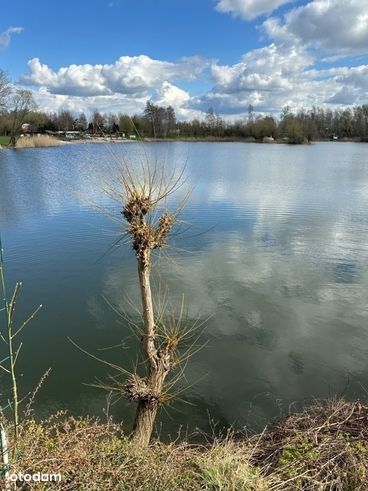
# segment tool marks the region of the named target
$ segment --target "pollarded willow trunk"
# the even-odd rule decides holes
[[[138,446],[145,447],[149,445],[150,440],[153,430],[155,420],[157,415],[158,407],[157,405],[153,406],[148,406],[144,404],[141,400],[138,404],[133,430],[132,441],[138,445]]]
[[[152,434],[155,421],[159,407],[162,401],[163,389],[166,376],[170,369],[170,354],[166,348],[157,349],[156,344],[156,330],[150,282],[150,253],[148,250],[146,256],[138,261],[138,271],[142,303],[143,313],[144,331],[142,339],[143,349],[146,360],[147,368],[147,376],[142,385],[143,390],[141,391],[138,403],[133,431],[133,441],[142,446],[148,446]]]
[[[163,401],[165,379],[170,369],[172,355],[176,345],[161,341],[157,333],[150,280],[151,254],[154,249],[159,249],[165,245],[165,240],[174,222],[174,217],[164,212],[158,222],[154,224],[146,220],[146,214],[153,210],[157,202],[143,193],[132,192],[122,213],[129,224],[128,231],[131,237],[133,246],[138,262],[138,273],[142,306],[143,330],[141,343],[146,367],[146,373],[144,377],[134,374],[128,380],[125,386],[125,392],[128,398],[138,403],[132,438],[139,445],[144,446],[148,445],[152,434],[155,420],[159,407]]]
[[[163,392],[164,383],[166,376],[169,371],[169,367],[165,367],[164,361],[160,359],[158,366],[150,374],[147,378],[147,397],[143,397],[139,400],[134,423],[132,440],[140,446],[146,446],[149,444],[152,434],[157,413],[161,403]]]

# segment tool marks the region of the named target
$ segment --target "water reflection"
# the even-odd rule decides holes
[[[364,394],[361,386],[368,383],[368,343],[366,290],[368,285],[368,146],[356,144],[319,144],[297,148],[279,145],[176,143],[167,145],[133,145],[113,147],[125,159],[166,159],[169,164],[187,162],[186,172],[195,187],[182,219],[192,224],[190,229],[176,237],[168,257],[159,258],[160,274],[156,273],[155,284],[170,290],[173,304],[179,304],[183,292],[189,309],[188,318],[209,318],[204,336],[209,345],[194,357],[187,370],[188,400],[195,404],[190,411],[180,403],[176,404],[169,419],[163,414],[165,432],[173,432],[181,424],[208,428],[208,413],[221,423],[258,426],[287,408],[291,402],[343,392],[350,397]],[[104,396],[80,383],[106,374],[106,369],[82,355],[65,339],[70,336],[90,350],[121,343],[123,347],[108,356],[127,365],[136,361],[127,348],[133,344],[128,327],[105,305],[103,295],[122,309],[129,309],[123,295],[138,301],[134,258],[129,250],[122,248],[98,261],[120,231],[93,207],[87,206],[90,201],[101,207],[111,206],[96,184],[96,176],[106,175],[111,156],[102,145],[71,146],[60,148],[0,152],[0,224],[9,261],[8,268],[10,280],[22,279],[28,286],[23,309],[41,301],[47,307],[25,338],[27,349],[22,362],[28,369],[23,378],[25,387],[33,385],[45,368],[53,365],[53,373],[38,403],[38,411],[68,406],[75,412],[102,412]],[[132,414],[128,404],[122,402],[114,408],[116,416],[129,420]]]

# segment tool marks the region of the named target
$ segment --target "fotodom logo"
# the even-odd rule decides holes
[[[20,472],[16,473],[10,473],[9,458],[8,445],[6,433],[4,428],[2,424],[0,424],[0,480],[5,481],[5,488],[7,491],[11,488],[9,484],[10,482],[14,483],[18,483],[26,482],[24,483],[39,482],[61,482],[61,473],[49,473],[37,472],[32,474]]]
[[[38,473],[29,474],[20,472],[15,474],[9,474],[8,480],[12,482],[28,482],[26,483],[33,482],[61,482],[61,474],[52,474],[37,472]]]

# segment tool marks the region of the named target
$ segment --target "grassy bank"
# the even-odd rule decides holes
[[[0,146],[6,146],[8,145],[10,141],[10,137],[6,136],[0,136]]]
[[[34,473],[61,473],[61,482],[51,484],[32,484],[31,488],[24,487],[20,489],[69,491],[73,490],[84,491],[194,491],[198,490],[219,491],[269,491],[274,490],[327,491],[362,491],[367,489],[368,471],[368,405],[360,402],[348,403],[339,399],[322,404],[318,403],[302,412],[290,416],[262,434],[250,437],[240,436],[229,436],[201,446],[180,442],[170,444],[154,443],[147,449],[140,449],[134,446],[124,434],[121,427],[112,423],[102,423],[93,419],[81,419],[65,418],[64,414],[60,413],[41,423],[29,420],[22,424],[17,452],[11,467],[11,472]]]

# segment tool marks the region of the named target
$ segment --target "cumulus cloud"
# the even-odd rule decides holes
[[[240,62],[231,66],[226,66],[212,65],[212,75],[216,85],[216,90],[229,93],[244,91],[255,91],[260,90],[264,91],[287,90],[291,90],[295,87],[293,83],[296,77],[312,63],[311,59],[301,48],[280,46],[273,44],[268,46],[250,51],[243,56]]]
[[[366,103],[368,95],[368,65],[331,67],[330,69],[320,69],[316,63],[323,58],[325,63],[334,63],[337,58],[368,54],[368,15],[366,11],[366,0],[310,0],[300,6],[290,5],[288,12],[281,17],[274,15],[263,22],[262,27],[272,41],[270,45],[247,52],[237,63],[230,65],[212,64],[211,73],[214,85],[210,91],[192,100],[194,107],[205,110],[212,105],[216,111],[231,115],[244,114],[249,104],[253,105],[256,111],[265,112],[279,112],[281,107],[287,105],[296,110],[302,107],[308,108],[314,105],[329,106],[360,104]],[[251,19],[263,13],[269,13],[285,2],[268,2],[245,0],[222,0],[217,3],[217,9],[241,16],[245,19]],[[352,59],[346,59],[346,65],[353,65]]]
[[[2,33],[0,35],[0,48],[4,49],[8,47],[10,43],[12,35],[21,33],[24,29],[21,27],[10,27]]]
[[[234,15],[239,16],[246,20],[251,20],[261,15],[269,14],[281,6],[285,4],[290,3],[295,0],[219,0],[216,6],[216,8],[219,12],[230,13]]]
[[[204,110],[210,106],[214,107],[217,112],[232,114],[245,112],[249,103],[258,111],[266,112],[275,110],[279,111],[283,104],[290,104],[290,95],[300,93],[301,86],[314,77],[309,73],[314,60],[300,47],[289,48],[284,45],[271,44],[262,48],[256,49],[244,54],[238,63],[231,65],[212,64],[211,71],[214,87],[210,92],[201,97],[195,98],[193,102],[195,106]]]
[[[161,88],[157,91],[156,98],[156,103],[160,105],[167,106],[171,106],[175,108],[181,107],[184,104],[190,99],[190,95],[185,91],[174,85],[168,82],[164,82]]]
[[[132,114],[142,112],[145,106],[147,97],[132,97],[128,95],[121,94],[103,95],[89,96],[89,97],[74,95],[56,94],[52,93],[45,87],[40,87],[36,89],[31,88],[32,95],[39,106],[44,112],[58,112],[64,110],[68,110],[74,113],[84,112],[89,115],[96,109],[103,113],[107,113],[111,112],[116,113],[122,112]]]
[[[88,64],[63,67],[56,71],[41,63],[37,57],[28,62],[30,73],[22,77],[23,83],[46,87],[51,93],[75,96],[92,96],[122,94],[138,97],[146,96],[150,90],[160,86],[166,81],[180,79],[193,80],[206,68],[207,63],[202,57],[192,57],[184,58],[175,63],[165,61],[155,60],[143,55],[133,57],[122,56],[114,64],[92,65]]]
[[[364,104],[367,102],[368,94],[368,64],[355,67],[343,67],[337,72],[340,73],[333,78],[336,86],[336,92],[325,101],[332,104],[341,104],[345,105],[360,104]]]
[[[365,104],[368,97],[368,65],[332,67],[336,55],[342,52],[356,54],[365,49],[368,53],[368,40],[366,30],[368,15],[363,13],[361,0],[349,0],[339,3],[335,0],[310,0],[308,4],[295,8],[294,4],[282,18],[270,17],[262,25],[272,39],[269,45],[246,52],[233,64],[221,64],[198,56],[183,58],[175,62],[153,59],[146,55],[121,57],[112,64],[95,64],[71,65],[54,70],[36,58],[29,61],[29,73],[21,78],[22,82],[31,87],[41,108],[50,111],[68,109],[74,112],[82,111],[89,113],[96,108],[103,112],[125,112],[132,114],[143,111],[147,99],[163,106],[171,105],[180,119],[202,118],[210,106],[228,120],[245,115],[250,104],[256,112],[280,114],[281,108],[287,105],[293,110],[315,106],[336,107],[340,105]],[[274,9],[277,2],[263,2],[220,0],[217,6],[223,8],[236,5],[249,8],[246,12],[255,14],[257,6],[263,9],[265,5]],[[196,80],[196,96],[188,89],[191,85],[186,82],[185,89],[180,85],[184,81]],[[198,94],[199,87],[208,87],[208,79],[212,80],[212,87]],[[317,63],[321,58],[327,68],[322,69]],[[345,65],[354,64],[348,58]],[[339,43],[345,45],[340,50]]]
[[[329,52],[345,54],[368,53],[368,17],[366,0],[313,0],[305,5],[293,9],[286,13],[283,19],[272,17],[263,22],[263,27],[270,38],[278,40],[299,42],[321,48]]]
[[[191,99],[190,94],[184,90],[168,82],[164,82],[160,88],[156,90],[156,92],[153,98],[154,103],[164,107],[172,106],[179,117],[183,119],[188,119],[192,117],[198,117],[198,115],[193,113],[193,111],[187,108],[187,104]]]
[[[214,64],[211,69],[214,86],[210,92],[193,100],[196,107],[204,108],[212,105],[229,114],[244,113],[248,104],[252,104],[256,110],[263,112],[278,110],[286,104],[295,109],[317,105],[345,105],[365,103],[368,96],[368,65],[350,67],[346,66],[324,70],[316,68],[316,60],[323,58],[322,52],[329,56],[324,61],[332,64],[338,57],[368,53],[368,15],[365,10],[365,0],[311,0],[304,5],[296,7],[292,6],[283,17],[271,16],[263,22],[262,27],[273,42],[268,46],[248,52],[234,65],[224,65]],[[217,8],[238,14],[245,18],[252,18],[259,14],[267,3],[270,8],[268,12],[277,7],[276,3],[224,0],[218,3]]]
[[[152,99],[154,103],[164,107],[171,106],[174,108],[177,117],[178,117],[182,120],[187,120],[197,118],[202,118],[202,112],[191,107],[192,96],[184,90],[168,82],[164,82],[161,87],[157,89]]]
[[[132,114],[142,113],[145,107],[148,97],[117,93],[109,95],[96,95],[87,97],[78,95],[56,94],[52,93],[45,87],[31,88],[32,95],[39,106],[44,112],[57,112],[65,110],[69,110],[73,113],[78,113],[83,112],[89,115],[96,109],[103,113],[125,113]],[[177,115],[181,119],[191,119],[195,117],[200,117],[200,112],[185,106],[191,100],[191,96],[187,92],[168,82],[165,82],[158,88],[152,94],[151,100],[156,104],[167,106],[173,106]]]
[[[173,106],[177,115],[181,119],[201,118],[211,105],[215,110],[229,120],[246,115],[248,106],[252,105],[257,112],[279,114],[282,107],[287,105],[293,110],[311,107],[315,105],[335,107],[341,105],[364,104],[368,97],[368,65],[361,65],[354,67],[343,66],[320,69],[316,68],[314,59],[308,49],[297,44],[289,46],[285,43],[272,43],[267,46],[253,50],[243,55],[238,62],[231,65],[212,64],[209,71],[213,84],[211,89],[196,96],[166,78],[184,76],[191,77],[193,72],[187,74],[183,67],[166,62],[160,62],[167,71],[161,75],[153,63],[153,71],[145,76],[143,85],[142,62],[134,64],[140,68],[133,71],[131,59],[124,65],[130,67],[118,77],[118,69],[114,72],[111,67],[117,65],[100,65],[98,69],[96,65],[71,66],[56,72],[36,60],[31,60],[33,83],[37,88],[32,88],[34,96],[40,107],[47,111],[56,111],[66,109],[76,112],[84,111],[88,113],[97,108],[102,112],[126,112],[130,114],[142,112],[148,99],[162,106]],[[147,57],[136,57],[142,59],[151,60]],[[29,75],[27,81],[31,83]]]
[[[315,105],[335,107],[339,105],[365,104],[368,96],[368,65],[362,65],[355,67],[342,66],[325,69],[317,69],[311,51],[299,44],[289,45],[285,43],[273,43],[268,46],[250,51],[242,56],[239,62],[231,65],[212,64],[211,73],[214,84],[213,88],[207,93],[192,98],[187,105],[200,110],[205,111],[212,106],[216,112],[227,115],[229,119],[246,114],[248,106],[252,105],[257,112],[279,114],[282,107],[288,106],[293,110],[304,108],[310,108]]]

